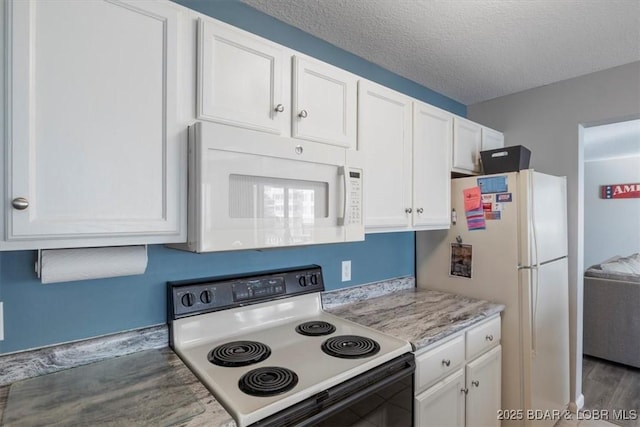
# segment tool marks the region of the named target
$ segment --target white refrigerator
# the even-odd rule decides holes
[[[505,304],[506,308],[502,315],[502,409],[523,410],[524,419],[508,425],[554,425],[555,421],[527,420],[527,411],[543,411],[564,410],[569,402],[569,323],[567,245],[566,178],[548,175],[528,170],[518,172],[452,179],[452,224],[449,230],[417,232],[416,237],[416,270],[418,287],[455,293]],[[476,208],[479,189],[480,209]]]

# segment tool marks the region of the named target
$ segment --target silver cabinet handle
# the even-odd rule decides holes
[[[450,359],[443,359],[442,361],[442,365],[449,367],[451,363]]]
[[[487,335],[485,338],[486,340],[491,342],[492,340],[493,342],[494,336],[492,335]]]
[[[422,208],[418,208],[417,211],[417,213],[422,214],[424,211],[424,209]]]
[[[472,385],[476,387],[479,387],[479,383],[480,384],[478,380],[474,380],[473,382],[472,380]]]
[[[12,205],[14,209],[19,210],[24,210],[28,208],[29,204],[28,200],[27,199],[22,197],[19,197],[12,200]]]
[[[305,109],[301,110],[299,114],[297,115],[301,118],[306,118],[308,117],[308,113]]]
[[[412,208],[406,208],[405,211],[405,213],[409,214],[412,213]]]
[[[466,394],[468,394],[468,390],[469,392],[468,388],[463,388],[462,390],[461,388],[461,393]]]
[[[284,108],[285,109],[283,104],[277,104],[274,110],[277,112],[281,113],[284,112]]]
[[[299,155],[302,154],[304,150],[302,146],[301,145],[297,145],[295,148],[296,155],[297,154]]]

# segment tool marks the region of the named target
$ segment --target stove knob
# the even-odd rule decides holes
[[[195,296],[193,293],[189,292],[185,294],[184,294],[181,299],[182,305],[186,307],[191,307],[195,302]]]
[[[212,292],[209,290],[205,290],[200,293],[200,301],[205,304],[210,304],[212,301]]]
[[[312,274],[310,277],[310,281],[311,285],[317,285],[318,283],[318,276],[316,274]]]
[[[307,279],[304,275],[300,277],[298,283],[299,281],[300,286],[305,287],[307,286]]]

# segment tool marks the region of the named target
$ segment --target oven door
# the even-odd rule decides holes
[[[195,144],[192,148],[195,189],[195,205],[190,206],[196,213],[198,252],[245,249],[364,240],[361,210],[361,168],[345,166],[347,156],[344,149],[248,131],[200,123],[196,128]],[[353,229],[361,231],[354,239]]]
[[[286,426],[305,427],[315,426],[322,427],[374,426],[379,427],[413,427],[414,412],[413,403],[413,382],[415,367],[414,354],[408,353],[329,389],[254,424],[249,427],[282,427]]]

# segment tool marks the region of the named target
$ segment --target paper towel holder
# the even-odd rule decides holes
[[[35,262],[34,269],[36,274],[38,278],[42,280],[42,259],[43,249],[37,249],[37,258]],[[148,251],[148,245],[133,245],[136,246],[144,246],[145,258]],[[88,247],[86,248],[75,248],[78,249],[99,249],[95,247]],[[54,248],[50,249],[44,249],[47,250],[59,250],[64,249],[62,248]],[[146,268],[146,260],[145,262],[145,270]],[[64,248],[65,249],[71,249],[69,248]]]

